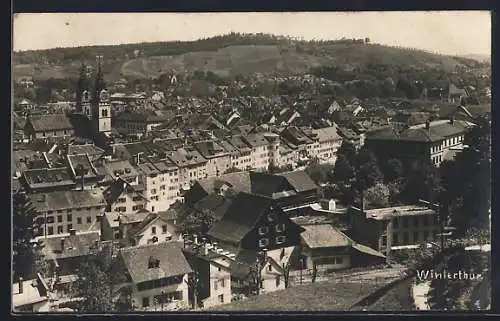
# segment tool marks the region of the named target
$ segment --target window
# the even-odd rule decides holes
[[[156,228],[154,225],[151,229],[151,233],[153,234],[156,234]]]
[[[77,224],[82,224],[82,218],[81,217],[77,217]]]
[[[47,234],[49,235],[53,235],[54,234],[54,230],[52,226],[50,226],[49,225]]]
[[[214,290],[217,290],[218,288],[218,281],[216,281],[218,280],[214,281]]]
[[[54,217],[52,216],[47,216],[47,223],[52,224],[50,223],[54,223]]]
[[[404,228],[408,228],[408,219],[407,217],[403,217],[402,220],[403,226]]]
[[[272,270],[272,265],[270,264],[268,268],[269,272],[272,272],[273,268]]]
[[[268,233],[268,227],[266,226],[262,227],[259,228],[259,233],[260,235],[264,235]]]
[[[118,201],[118,203],[125,203],[126,202],[126,198],[120,198],[116,201]]]
[[[92,223],[92,216],[91,218],[90,216],[86,218],[86,222],[88,223]]]
[[[381,244],[384,248],[387,244],[387,236],[382,236],[381,240]]]
[[[276,237],[276,242],[277,244],[281,244],[285,242],[286,240],[286,236],[280,236]]]
[[[403,245],[408,245],[409,243],[409,235],[406,231],[404,234],[403,232]]]
[[[274,213],[269,213],[268,216],[268,221],[272,222],[273,221],[276,219],[276,214]]]
[[[68,224],[67,227],[67,232],[71,232],[69,231],[72,230],[73,227],[72,224]]]
[[[145,307],[149,307],[149,297],[143,297],[142,300],[142,306]]]
[[[219,303],[224,303],[224,295],[222,294],[218,296],[218,299]]]
[[[72,214],[67,214],[67,221],[70,222],[72,221]]]
[[[281,279],[280,276],[277,276],[276,279],[276,287],[279,287],[281,283]]]
[[[220,279],[220,285],[223,289],[225,286],[225,279]]]
[[[398,235],[397,233],[393,233],[393,242],[391,242],[395,245],[398,245],[399,242]]]
[[[167,233],[167,227],[168,226],[164,225],[162,227],[162,232],[163,234]]]
[[[413,243],[418,243],[420,242],[419,237],[419,232],[414,232],[413,235]]]
[[[63,231],[63,227],[64,226],[61,225],[57,226],[57,233],[59,234],[65,232]]]
[[[429,221],[428,216],[424,216],[423,219],[423,224],[424,226],[428,226],[429,225]]]
[[[285,229],[285,224],[283,223],[281,224],[277,224],[275,228],[276,228],[276,232],[279,233],[284,231]]]
[[[341,257],[336,257],[335,260],[336,262],[334,263],[339,264],[343,264],[343,257],[339,256]]]
[[[259,242],[259,247],[261,247],[261,248],[266,246],[269,245],[269,239],[265,238],[264,239],[260,239]]]
[[[393,228],[398,228],[398,224],[399,222],[397,217],[396,216],[393,220]]]
[[[57,218],[57,222],[60,223],[62,222],[62,215],[58,215]]]
[[[420,221],[418,216],[415,216],[414,219],[414,226],[417,227],[419,226]]]
[[[221,273],[221,267],[220,266],[217,268],[219,273],[220,271]]]

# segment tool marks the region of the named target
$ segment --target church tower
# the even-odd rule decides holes
[[[109,100],[109,94],[105,88],[105,84],[102,71],[102,56],[97,56],[97,72],[95,80],[94,90],[92,96],[92,100],[91,104],[92,106],[91,117],[95,130],[99,133],[107,133],[111,132],[111,106]]]

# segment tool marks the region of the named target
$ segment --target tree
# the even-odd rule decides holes
[[[38,256],[37,252],[41,250],[41,246],[35,248],[31,242],[39,233],[41,227],[40,220],[37,219],[38,213],[31,203],[27,196],[23,193],[17,192],[13,197],[13,215],[12,219],[13,237],[13,261],[15,277],[23,276],[26,277],[26,274],[32,276],[34,267],[34,256]]]
[[[372,208],[381,208],[389,206],[389,200],[390,192],[389,188],[385,185],[378,182],[377,184],[367,189],[364,193],[364,203],[367,209]]]
[[[384,170],[384,178],[385,182],[391,182],[396,180],[400,178],[403,172],[403,166],[401,161],[397,159],[389,159],[386,163]]]
[[[355,170],[352,164],[349,160],[347,156],[343,154],[339,154],[333,169],[332,175],[331,179],[335,182],[348,182],[354,178],[355,174]]]
[[[356,160],[357,151],[355,145],[347,141],[344,140],[338,150],[337,152],[337,156],[344,155],[349,162],[349,163],[354,165]]]
[[[94,260],[85,262],[79,266],[77,273],[77,279],[75,283],[73,296],[77,298],[81,298],[77,305],[77,311],[81,313],[112,312],[115,307],[112,301],[112,285],[109,277]]]
[[[318,271],[317,268],[317,264],[313,259],[312,275],[311,282],[314,283],[315,283],[315,282],[317,278]]]
[[[193,293],[193,297],[192,308],[193,309],[197,308],[202,303],[199,299],[200,289],[200,281],[199,274],[198,270],[194,269],[196,270],[191,274],[186,282],[189,288],[189,290]]]

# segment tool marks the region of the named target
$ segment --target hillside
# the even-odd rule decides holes
[[[81,57],[89,63],[93,63],[93,57],[98,54],[105,56],[105,72],[107,80],[114,81],[123,77],[142,78],[157,77],[161,74],[171,71],[181,72],[199,70],[210,70],[219,74],[230,75],[273,72],[281,74],[286,73],[304,73],[317,66],[330,65],[353,68],[369,63],[397,66],[404,65],[422,69],[435,68],[452,71],[458,67],[478,67],[478,62],[470,59],[439,55],[411,49],[391,47],[368,43],[363,40],[346,40],[315,42],[295,41],[267,35],[238,35],[233,34],[190,42],[151,43],[79,48],[60,48],[41,51],[31,51],[14,53],[14,79],[24,76],[33,76],[38,79],[77,77]]]

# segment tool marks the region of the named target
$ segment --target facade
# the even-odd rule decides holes
[[[148,135],[152,132],[155,127],[163,125],[171,121],[167,117],[144,113],[134,112],[124,112],[113,117],[113,128],[117,130],[120,133],[126,135]]]
[[[62,191],[42,193],[31,195],[32,203],[39,215],[37,219],[41,221],[42,227],[39,235],[45,237],[53,235],[64,235],[69,234],[72,230],[79,231],[86,231],[95,226],[98,230],[98,218],[103,215],[107,204],[101,190],[84,190],[82,191]]]
[[[117,261],[112,268],[113,273],[122,278],[122,282],[117,284],[119,289],[128,289],[124,295],[129,295],[132,299],[133,305],[140,311],[151,311],[172,310],[179,306],[184,307],[189,307],[189,302],[188,275],[193,272],[182,251],[182,245],[176,242],[165,242],[163,243],[129,247],[120,249]]]
[[[209,140],[207,141],[203,141],[195,142],[194,146],[201,155],[207,160],[206,167],[206,175],[211,176],[220,176],[226,171],[231,168],[231,155],[224,149],[222,145],[218,142],[214,140]]]
[[[142,186],[136,185],[132,185],[122,178],[117,178],[103,193],[107,203],[106,212],[134,213],[147,207],[147,198],[143,194]]]
[[[28,115],[25,126],[24,131],[25,136],[31,141],[39,139],[52,138],[60,138],[69,137],[74,135],[74,130],[73,126],[68,118],[65,114],[54,114],[50,115]]]
[[[230,268],[229,266],[232,259],[220,253],[216,252],[201,244],[199,248],[188,247],[184,249],[185,255],[192,268],[196,273],[199,280],[199,285],[198,296],[196,299],[197,306],[205,308],[211,307],[231,302],[232,297]],[[194,300],[194,293],[191,293],[191,300]]]
[[[412,126],[402,132],[398,132],[394,129],[390,128],[372,132],[367,135],[366,140],[366,146],[373,151],[379,160],[383,162],[392,158],[401,160],[406,168],[416,168],[430,163],[438,167],[444,160],[453,158],[455,154],[463,148],[463,144],[464,136],[474,124],[466,121],[452,119],[448,120],[440,120],[418,125]]]
[[[312,132],[317,135],[319,145],[317,149],[317,155],[318,159],[321,164],[335,164],[336,160],[336,154],[342,143],[342,138],[338,135],[336,126],[332,126],[325,128],[317,129],[313,129]]]
[[[436,209],[420,205],[408,205],[402,206],[377,209],[361,211],[356,208],[350,208],[350,215],[352,234],[352,238],[360,243],[373,248],[379,251],[389,257],[392,250],[399,246],[404,246],[417,245],[436,240],[436,234],[440,233],[441,227]]]

